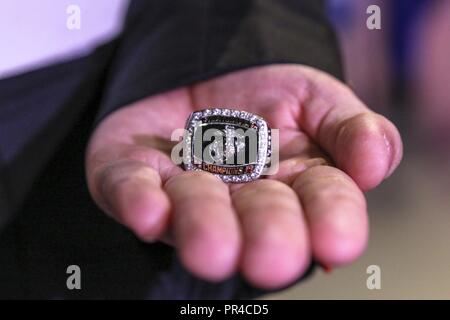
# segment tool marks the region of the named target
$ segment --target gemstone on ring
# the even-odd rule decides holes
[[[227,183],[240,183],[252,181],[259,178],[270,157],[270,141],[271,133],[266,121],[261,117],[250,112],[226,108],[211,108],[191,113],[186,123],[186,129],[187,135],[184,140],[183,153],[184,169],[192,171],[205,171],[214,174]]]

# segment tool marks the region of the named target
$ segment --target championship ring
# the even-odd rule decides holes
[[[262,117],[248,112],[224,108],[214,108],[193,112],[189,117],[186,124],[186,131],[184,139],[183,154],[184,169],[209,172],[217,176],[227,183],[243,183],[258,179],[270,160],[271,150],[271,132],[266,122]]]

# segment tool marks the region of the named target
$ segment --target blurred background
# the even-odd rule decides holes
[[[399,127],[405,144],[404,160],[394,175],[375,190],[367,194],[371,224],[371,234],[367,252],[353,265],[327,273],[321,270],[300,285],[266,298],[280,299],[450,299],[450,84],[450,0],[328,0],[329,13],[339,37],[347,79],[359,97],[374,110],[387,116]],[[368,15],[365,10],[371,5],[378,5],[381,10],[381,30],[370,30],[365,26]],[[381,268],[381,290],[369,290],[366,285],[367,269],[372,264]]]

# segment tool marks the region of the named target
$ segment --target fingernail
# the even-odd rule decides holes
[[[387,136],[386,133],[383,133],[383,139],[386,151],[387,156],[388,154],[389,161],[385,177],[388,177],[390,174],[392,169],[393,163],[393,158],[392,145],[390,140]]]
[[[384,133],[383,136],[384,141],[387,152],[389,156],[389,164],[388,169],[386,173],[385,178],[386,178],[392,175],[392,174],[396,168],[395,164],[395,160],[396,156],[394,151],[393,144],[392,140]]]

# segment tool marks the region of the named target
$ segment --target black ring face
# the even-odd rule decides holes
[[[251,181],[259,178],[265,166],[270,148],[270,132],[264,119],[248,112],[236,110],[214,108],[216,109],[207,109],[192,113],[187,122],[187,135],[185,139],[183,161],[186,170],[201,170],[215,174],[225,182],[241,183]]]

